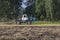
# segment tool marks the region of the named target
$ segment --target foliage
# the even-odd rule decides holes
[[[54,20],[60,20],[60,0],[34,0],[34,4],[32,4],[32,5],[27,7],[26,10],[27,11],[23,13],[27,13],[29,15],[36,15],[36,18],[38,18],[38,20],[48,20],[46,21],[51,20],[51,21]],[[17,15],[19,15],[24,11],[21,11],[22,7],[21,9],[21,5],[22,0],[0,0],[0,18],[5,18],[5,17],[9,19],[13,19],[17,17]],[[17,8],[19,8],[20,6],[20,9]],[[31,3],[31,2],[30,1],[30,3]]]

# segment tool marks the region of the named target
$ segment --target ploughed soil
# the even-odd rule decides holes
[[[48,26],[50,27],[46,26],[26,26],[28,27],[24,26],[9,26],[11,27],[5,26],[0,26],[0,40],[60,40],[60,27],[58,26]]]

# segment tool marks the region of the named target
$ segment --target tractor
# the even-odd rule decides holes
[[[30,17],[29,18],[27,14],[22,14],[24,15],[20,15],[22,16],[16,20],[18,21],[15,23],[20,24],[24,23],[28,24],[32,24],[32,19]]]

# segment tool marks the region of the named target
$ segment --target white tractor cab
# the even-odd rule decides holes
[[[27,14],[23,14],[22,16],[21,14],[21,18],[17,21],[17,24],[21,24],[24,23],[28,24],[32,24],[32,19],[30,17],[29,18]]]

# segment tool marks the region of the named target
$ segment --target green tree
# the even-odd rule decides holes
[[[44,0],[35,0],[35,12],[38,18],[39,19],[43,19],[45,15],[44,11],[45,13],[44,4]]]
[[[52,0],[45,0],[45,4],[46,16],[47,20],[52,20],[53,18],[53,9]]]

